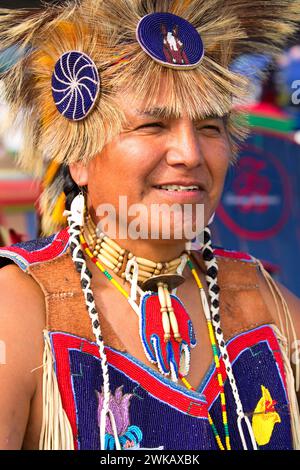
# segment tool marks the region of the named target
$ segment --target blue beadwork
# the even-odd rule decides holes
[[[171,68],[182,69],[195,68],[202,61],[204,54],[204,46],[200,35],[194,26],[186,20],[176,15],[169,13],[153,13],[143,17],[138,25],[136,34],[138,42],[144,51],[153,59],[161,64]]]
[[[90,113],[96,102],[100,89],[100,79],[97,68],[95,64],[90,57],[83,53],[76,51],[71,51],[62,55],[56,64],[52,77],[52,93],[55,104],[58,110],[63,116],[72,121],[78,121],[84,119]]]

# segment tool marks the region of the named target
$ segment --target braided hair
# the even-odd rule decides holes
[[[100,420],[100,438],[101,450],[105,450],[105,438],[106,424],[107,416],[110,420],[114,433],[116,448],[120,450],[120,446],[114,417],[109,407],[110,395],[110,387],[108,366],[104,343],[99,319],[99,315],[97,310],[93,293],[91,286],[92,274],[87,266],[84,254],[81,247],[80,236],[81,228],[77,221],[74,220],[71,207],[76,198],[85,198],[81,194],[81,190],[73,179],[67,166],[64,166],[64,173],[65,179],[64,186],[64,190],[66,197],[66,207],[67,211],[70,237],[70,248],[71,254],[76,270],[80,275],[81,286],[85,299],[86,306],[92,323],[92,328],[99,350],[103,379],[103,393],[104,397]]]
[[[204,231],[204,243],[202,251],[203,258],[206,268],[206,278],[211,307],[210,306],[212,323],[219,348],[222,357],[226,368],[226,372],[228,377],[230,386],[235,400],[238,427],[244,450],[246,450],[247,446],[242,425],[243,419],[247,425],[253,448],[257,449],[256,443],[252,428],[248,417],[245,415],[233,372],[231,363],[228,354],[220,319],[219,307],[220,303],[219,300],[220,288],[218,284],[218,265],[212,245],[210,227],[206,227]]]
[[[64,185],[63,189],[66,197],[66,209],[70,211],[72,201],[73,201],[78,194],[80,194],[80,189],[79,187],[72,177],[70,171],[69,166],[65,165],[63,165],[63,169]]]

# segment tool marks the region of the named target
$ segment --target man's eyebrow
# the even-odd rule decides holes
[[[159,118],[166,117],[170,116],[170,110],[166,107],[155,107],[153,108],[152,108],[141,110],[138,109],[136,110],[138,114],[142,117],[155,117]]]
[[[212,114],[207,116],[198,117],[199,120],[209,120],[220,119],[224,119],[225,115],[221,116],[220,116],[216,114]]]

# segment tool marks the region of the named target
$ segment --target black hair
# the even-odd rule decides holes
[[[69,166],[65,165],[63,165],[63,170],[64,184],[63,188],[66,198],[66,209],[70,211],[71,204],[74,198],[80,193],[80,189],[79,187],[72,177],[70,171]]]

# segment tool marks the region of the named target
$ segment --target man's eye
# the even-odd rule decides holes
[[[159,122],[154,122],[150,123],[144,124],[138,127],[137,130],[147,128],[162,128],[163,126],[163,124]]]
[[[199,127],[199,130],[203,130],[201,129],[214,131],[220,133],[221,133],[221,128],[219,126],[213,125],[205,125],[201,127]]]

